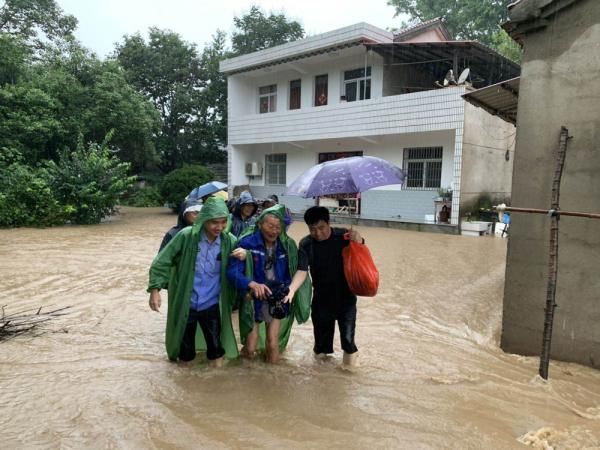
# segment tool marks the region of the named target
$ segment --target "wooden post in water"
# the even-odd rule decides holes
[[[548,278],[544,326],[539,372],[540,376],[545,379],[548,379],[548,373],[554,314],[554,310],[556,306],[555,298],[558,268],[558,236],[560,215],[559,210],[560,184],[566,155],[568,135],[568,130],[563,125],[561,128],[559,150],[557,155],[552,190],[552,194],[551,209],[549,213],[551,216],[548,271]]]

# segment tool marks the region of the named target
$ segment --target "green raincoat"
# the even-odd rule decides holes
[[[212,219],[228,217],[228,210],[223,200],[211,197],[207,199],[193,226],[182,229],[155,258],[149,272],[148,292],[155,288],[162,289],[168,288],[168,311],[166,329],[166,349],[169,359],[173,361],[177,360],[188,317],[195,273],[195,265],[201,231],[205,222]],[[226,272],[228,257],[235,247],[236,238],[225,230],[221,235],[221,289],[219,301],[221,320],[221,343],[225,351],[225,357],[231,359],[239,356],[237,344],[232,325],[231,317],[232,307],[235,296],[235,290],[226,278]],[[196,350],[206,351],[206,344],[199,326],[196,336]]]
[[[305,323],[310,316],[310,312],[312,293],[312,285],[309,275],[298,289],[294,296],[290,315],[281,320],[279,338],[279,347],[282,352],[287,345],[294,319],[300,324]],[[257,220],[258,225],[267,213],[274,215],[281,221],[281,231],[279,238],[288,257],[289,271],[292,279],[297,270],[298,262],[298,249],[295,241],[286,234],[284,221],[285,205],[278,204],[263,211]],[[254,324],[254,300],[248,297],[240,303],[239,318],[240,339],[244,345],[248,334],[252,331]],[[264,349],[266,340],[266,326],[263,321],[259,326],[259,334],[258,349]],[[249,254],[246,258],[246,277],[253,280],[253,258]],[[255,232],[259,228],[255,225],[242,232],[240,239]]]

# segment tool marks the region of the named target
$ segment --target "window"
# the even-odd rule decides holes
[[[359,156],[363,156],[363,151],[355,151],[351,152],[338,152],[318,153],[318,162],[319,164],[324,162],[343,158]]]
[[[289,109],[292,110],[296,109],[300,109],[301,105],[301,80],[294,80],[290,82],[290,90]]]
[[[266,184],[271,185],[286,185],[286,154],[272,154],[270,155],[266,155]]]
[[[315,77],[315,106],[322,106],[327,105],[328,101],[328,75],[321,75]]]
[[[430,189],[439,188],[441,185],[442,159],[443,147],[419,147],[417,148],[404,148],[403,167],[407,174],[405,184],[405,188]]]
[[[261,113],[276,112],[277,90],[277,85],[273,85],[265,86],[259,88],[259,112]]]
[[[365,67],[344,72],[344,89],[346,101],[349,102],[359,100],[370,99],[371,89],[371,68],[370,66],[366,68],[366,76],[365,73]]]

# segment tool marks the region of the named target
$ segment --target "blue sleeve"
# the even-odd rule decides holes
[[[248,289],[248,284],[252,281],[245,276],[246,261],[241,261],[235,258],[230,258],[228,262],[227,273],[227,277],[230,282],[234,285],[236,289],[240,290],[244,290]],[[247,257],[252,257],[250,251],[246,249],[247,251]]]

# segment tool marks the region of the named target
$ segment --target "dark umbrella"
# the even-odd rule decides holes
[[[337,194],[362,192],[379,186],[399,184],[403,184],[405,176],[403,170],[381,158],[366,156],[358,156],[329,161],[316,165],[305,172],[294,181],[284,193],[284,195],[299,196],[305,198]]]
[[[227,188],[227,184],[217,181],[213,181],[204,184],[198,187],[191,191],[187,198],[190,199],[201,199],[201,198],[215,193],[226,188]]]

